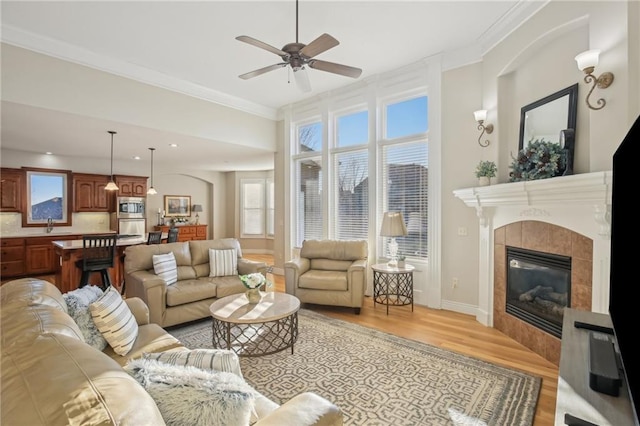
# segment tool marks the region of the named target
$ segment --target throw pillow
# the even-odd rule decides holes
[[[228,276],[233,275],[238,275],[237,266],[237,251],[234,249],[209,249],[210,272],[209,276],[212,277]]]
[[[171,251],[170,253],[157,255],[152,255],[153,261],[154,271],[156,275],[163,279],[167,285],[174,285],[177,281],[177,266],[174,254]]]
[[[115,352],[123,357],[130,352],[134,344],[138,334],[138,325],[134,316],[121,296],[113,287],[109,287],[99,299],[89,305],[92,317],[98,329]]]
[[[237,354],[233,351],[221,349],[193,349],[186,351],[174,351],[155,353],[144,353],[143,358],[162,362],[173,365],[189,366],[193,366],[198,368],[233,373],[243,378]]]
[[[89,309],[89,305],[103,295],[103,291],[99,287],[91,285],[87,285],[83,287],[63,294],[62,296],[66,303],[68,313],[73,319],[81,331],[86,343],[95,348],[102,351],[108,344],[96,326]]]
[[[130,362],[123,368],[145,388],[155,401],[167,425],[192,425],[196,426],[233,425],[248,425],[254,408],[254,402],[257,395],[256,391],[241,378],[232,373],[208,371],[191,366],[175,366],[148,359],[137,359]]]

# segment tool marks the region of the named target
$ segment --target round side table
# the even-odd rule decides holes
[[[404,267],[390,266],[386,263],[382,263],[372,265],[373,272],[374,308],[377,303],[385,305],[388,316],[390,305],[397,306],[411,305],[411,309],[413,313],[413,276],[414,266],[406,264]]]

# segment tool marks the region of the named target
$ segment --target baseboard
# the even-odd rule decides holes
[[[479,312],[477,306],[455,302],[448,300],[443,299],[441,305],[441,309],[449,310],[455,312],[471,315],[475,317],[477,316]]]

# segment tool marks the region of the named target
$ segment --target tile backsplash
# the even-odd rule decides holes
[[[51,234],[62,233],[73,233],[75,234],[109,232],[110,228],[110,213],[72,213],[72,226],[55,226]],[[45,227],[22,227],[22,218],[20,213],[0,213],[0,235],[4,237],[19,236],[24,236],[47,235]]]

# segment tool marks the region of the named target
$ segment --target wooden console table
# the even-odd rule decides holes
[[[207,240],[207,225],[200,224],[202,225],[176,225],[175,227],[179,229],[178,238],[178,242],[181,242],[193,240]],[[171,227],[169,226],[154,226],[155,231],[161,230],[166,234]]]
[[[567,308],[564,312],[562,337],[555,420],[555,426],[565,426],[564,418],[566,413],[600,426],[625,426],[634,424],[633,415],[626,382],[624,380],[618,397],[611,396],[592,390],[589,386],[589,330],[574,328],[574,321],[579,321],[600,326],[611,327],[611,321],[609,315]]]

